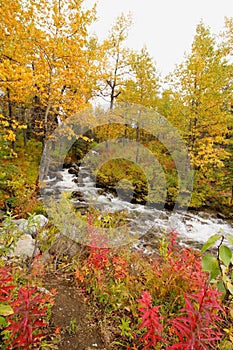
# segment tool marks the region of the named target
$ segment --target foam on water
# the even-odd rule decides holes
[[[108,194],[99,194],[99,189],[97,189],[94,182],[89,175],[87,169],[80,168],[81,176],[81,183],[78,184],[74,182],[75,175],[69,174],[67,168],[59,173],[63,176],[63,179],[49,186],[54,186],[62,192],[80,191],[83,195],[85,201],[93,206],[95,206],[105,211],[114,211],[127,210],[130,218],[130,225],[132,233],[140,231],[141,233],[146,232],[154,227],[161,229],[173,229],[179,232],[180,237],[186,240],[203,243],[212,235],[217,233],[232,234],[233,236],[233,229],[231,224],[217,218],[210,214],[204,213],[195,214],[190,212],[170,212],[163,210],[159,210],[138,204],[133,204],[123,200],[119,197]]]
[[[54,187],[58,189],[62,192],[71,192],[77,190],[78,188],[74,180],[76,178],[75,175],[69,173],[67,168],[62,171],[58,173],[62,176],[62,180],[57,181],[54,185]]]

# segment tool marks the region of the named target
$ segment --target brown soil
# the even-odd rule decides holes
[[[103,349],[107,349],[104,345],[102,338],[98,319],[99,319],[98,311],[90,307],[84,297],[81,291],[70,279],[54,274],[45,275],[44,286],[47,290],[56,289],[55,301],[52,310],[50,330],[50,333],[53,334],[57,331],[59,339],[58,350],[80,350]]]

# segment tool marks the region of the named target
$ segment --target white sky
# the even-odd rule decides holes
[[[126,14],[130,11],[133,15],[134,23],[130,31],[129,38],[127,44],[129,48],[140,50],[145,44],[150,54],[154,59],[159,73],[164,76],[173,70],[176,64],[181,63],[184,57],[185,52],[189,52],[195,34],[196,26],[201,20],[210,27],[212,33],[217,34],[224,28],[224,17],[233,17],[233,0],[133,0],[87,0],[83,3],[89,8],[97,1],[97,11],[98,21],[90,28],[101,39],[106,37],[116,18],[123,12]]]

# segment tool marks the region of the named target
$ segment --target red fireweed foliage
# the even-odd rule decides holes
[[[16,348],[25,349],[29,349],[33,346],[39,343],[44,334],[38,332],[38,330],[46,326],[46,324],[43,319],[46,315],[47,307],[41,307],[42,302],[43,298],[42,294],[38,292],[36,287],[29,287],[25,288],[19,288],[18,293],[16,300],[12,301],[10,304],[13,309],[14,313],[7,318],[7,320],[10,324],[6,329],[11,332],[10,339],[5,342],[8,344],[8,349]]]
[[[155,275],[160,278],[164,278],[166,271],[169,271],[169,275],[174,279],[176,277],[188,284],[190,291],[195,291],[199,290],[208,279],[208,275],[204,272],[202,270],[201,254],[196,250],[179,245],[178,241],[177,239],[178,235],[176,231],[173,230],[168,233],[169,234],[168,239],[169,241],[167,254],[165,258],[163,257],[158,258],[154,265],[155,271]]]
[[[105,234],[101,232],[100,233],[98,229],[94,227],[93,218],[91,214],[90,213],[87,219],[88,227],[88,233],[90,240],[89,247],[88,245],[89,252],[89,256],[87,260],[87,264],[97,269],[101,269],[105,268],[109,260],[108,257],[109,249],[105,248],[106,240]]]
[[[179,254],[178,252],[172,255],[172,253],[168,258],[168,263],[170,267],[173,272],[179,274],[184,279],[188,281],[189,281],[190,288],[196,289],[203,285],[203,281],[207,280],[207,275],[202,270],[201,260],[197,255],[196,256],[192,250],[192,249],[181,247]]]
[[[165,341],[162,337],[161,335],[163,331],[163,326],[161,322],[162,316],[159,315],[158,311],[160,307],[161,306],[156,306],[152,307],[152,298],[149,292],[146,291],[141,294],[141,299],[137,300],[141,305],[141,307],[137,309],[140,311],[140,316],[142,319],[140,327],[139,325],[139,330],[144,328],[146,329],[146,333],[142,336],[140,340],[145,343],[145,345],[142,350],[145,350],[150,349],[156,345],[158,341]]]
[[[180,245],[178,243],[178,232],[176,232],[173,228],[172,230],[168,231],[169,236],[168,253],[170,253],[180,249]]]
[[[10,291],[16,287],[13,284],[12,286],[13,280],[11,273],[11,269],[7,267],[3,267],[1,268],[0,269],[0,277],[1,275],[0,284],[0,302],[2,302],[10,300]]]
[[[185,307],[180,310],[182,314],[170,322],[179,340],[179,342],[167,348],[170,350],[207,350],[216,346],[216,342],[220,340],[222,335],[218,328],[218,323],[220,323],[221,319],[217,312],[223,310],[220,304],[220,293],[215,289],[208,289],[206,286],[197,293],[188,295],[185,296]]]
[[[41,338],[45,335],[38,333],[40,329],[46,326],[44,319],[47,315],[46,314],[47,308],[45,299],[42,293],[38,292],[37,287],[28,286],[17,290],[17,286],[13,282],[13,270],[8,267],[2,267],[0,270],[1,275],[0,284],[0,302],[5,303],[11,306],[12,312],[6,319],[8,326],[4,329],[10,332],[8,338],[4,340],[8,350],[9,349],[24,349],[37,348]]]

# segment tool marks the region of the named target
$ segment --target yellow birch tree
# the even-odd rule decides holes
[[[201,22],[196,29],[196,34],[192,46],[192,51],[187,57],[185,62],[179,66],[169,78],[171,89],[165,95],[170,98],[170,114],[167,114],[167,118],[180,130],[185,140],[194,167],[196,171],[196,182],[198,190],[203,186],[197,197],[195,197],[195,203],[204,204],[208,196],[212,195],[218,181],[218,175],[220,171],[224,169],[224,161],[230,156],[226,149],[226,145],[228,141],[227,137],[232,116],[226,106],[229,101],[230,89],[225,88],[229,86],[229,65],[224,55],[224,51],[217,47],[214,38],[211,34],[209,28],[205,27]]]

